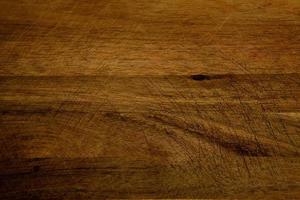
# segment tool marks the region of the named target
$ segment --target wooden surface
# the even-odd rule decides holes
[[[300,199],[300,123],[300,0],[294,0],[68,0],[0,0],[0,199],[91,199],[114,198],[212,198],[265,199]]]

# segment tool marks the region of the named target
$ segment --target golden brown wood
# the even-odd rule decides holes
[[[91,199],[114,198],[213,198],[266,199],[296,199],[300,197],[300,159],[299,154],[300,136],[299,132],[300,110],[300,0],[290,0],[125,0],[0,0],[0,199]]]

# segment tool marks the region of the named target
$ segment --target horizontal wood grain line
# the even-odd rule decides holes
[[[1,188],[1,196],[9,198],[13,198],[23,194],[24,197],[39,195],[49,195],[53,196],[65,194],[69,197],[81,195],[88,198],[93,198],[108,197],[113,198],[128,197],[132,196],[164,198],[181,197],[220,197],[230,195],[241,192],[243,193],[265,191],[265,195],[270,195],[276,191],[272,189],[273,185],[272,180],[265,180],[265,184],[259,188],[249,185],[246,190],[243,185],[232,188],[222,181],[215,184],[208,182],[205,184],[197,183],[197,179],[194,181],[186,179],[182,182],[175,181],[179,176],[177,175],[186,169],[176,165],[170,166],[149,165],[146,161],[136,160],[128,161],[117,158],[104,158],[86,159],[62,159],[56,158],[19,160],[1,161],[1,170],[2,172],[0,182],[5,186]],[[287,183],[277,177],[277,185],[282,187],[282,193],[287,194],[287,189],[291,192],[296,192],[300,187],[294,182]],[[192,174],[186,173],[185,176],[190,179]],[[211,187],[218,187],[212,194]],[[239,179],[231,181],[238,183]],[[73,179],[79,180],[74,184]],[[291,172],[295,170],[295,168],[290,168]],[[297,167],[299,165],[293,164]],[[205,175],[198,174],[205,177]]]

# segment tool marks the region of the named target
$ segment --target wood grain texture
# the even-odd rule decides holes
[[[93,199],[116,198],[196,198],[281,199],[296,199],[300,197],[300,34],[300,0],[188,0],[12,0],[0,0],[0,199]]]

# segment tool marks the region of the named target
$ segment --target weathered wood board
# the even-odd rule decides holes
[[[188,198],[293,199],[300,198],[300,37],[300,0],[294,0],[212,0],[76,0],[0,0],[0,199],[91,199],[114,198]]]

